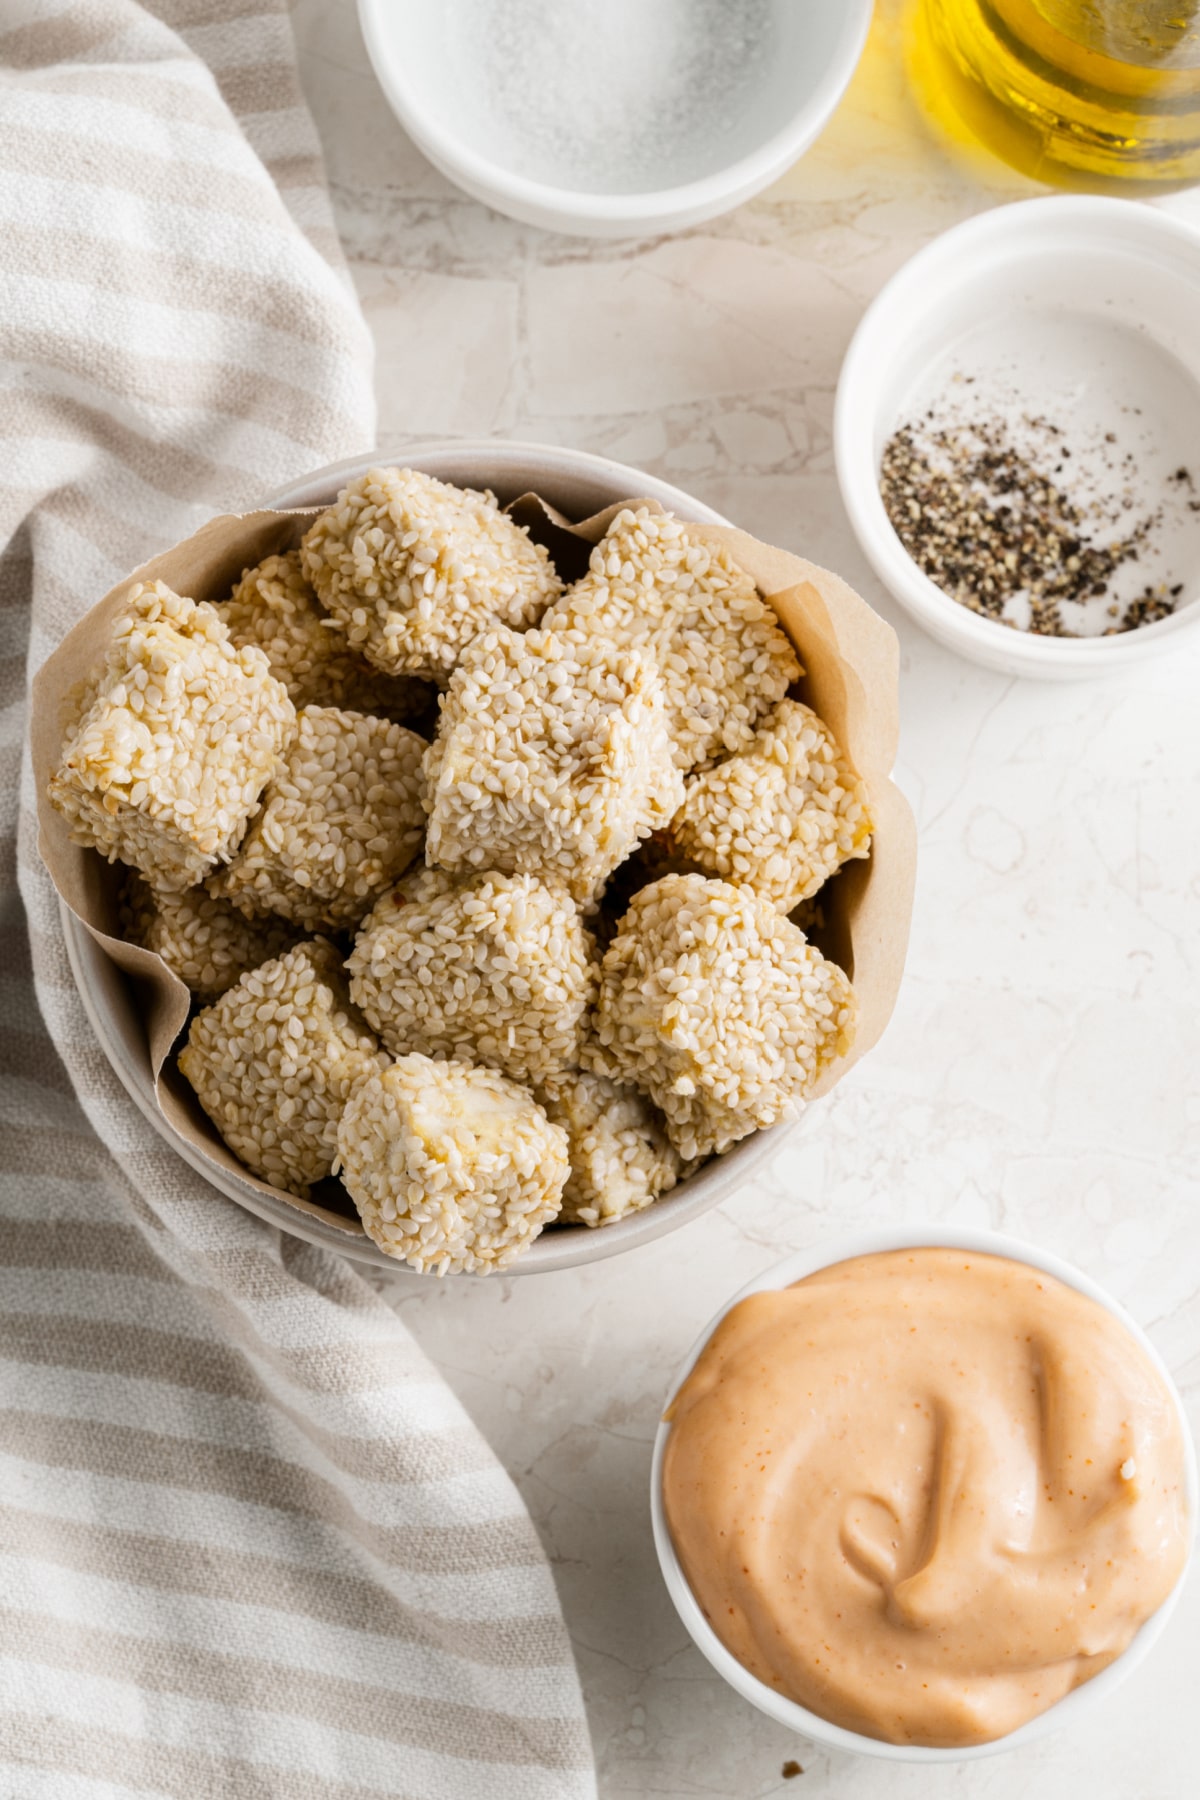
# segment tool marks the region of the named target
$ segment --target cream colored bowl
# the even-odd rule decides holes
[[[521,444],[482,442],[398,447],[323,468],[272,495],[262,504],[283,510],[328,504],[346,482],[380,462],[399,461],[459,484],[493,488],[503,503],[534,490],[572,520],[587,518],[615,501],[636,496],[651,499],[691,522],[724,524],[720,515],[685,493],[629,467],[577,451]],[[149,1122],[215,1188],[253,1213],[296,1236],[364,1262],[408,1274],[404,1265],[385,1255],[351,1219],[312,1203],[295,1203],[248,1180],[173,1129],[156,1104],[149,1055],[133,986],[65,904],[61,911],[68,953],[84,1006],[111,1065]],[[648,1209],[596,1230],[577,1225],[546,1230],[508,1272],[521,1275],[566,1268],[608,1257],[668,1233],[729,1196],[778,1152],[786,1134],[805,1123],[801,1120],[756,1133],[700,1170]],[[908,925],[906,895],[904,916],[897,920],[899,962]]]

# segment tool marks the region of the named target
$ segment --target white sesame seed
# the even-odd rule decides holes
[[[355,1079],[386,1061],[349,998],[336,949],[323,939],[314,939],[248,973],[194,1020],[178,1065],[234,1153],[264,1180],[305,1197],[309,1184],[329,1174],[333,1166],[337,1123]]]
[[[410,1053],[383,1070],[364,1074],[349,1096],[336,1137],[339,1169],[370,1237],[384,1250],[423,1272],[488,1272],[508,1266],[558,1213],[568,1169],[567,1137],[524,1088],[491,1070]]]
[[[385,1043],[398,1055],[410,1050],[494,1066],[520,1080],[536,1080],[577,1063],[596,974],[576,907],[567,895],[527,875],[488,874],[458,877],[427,868],[408,877],[382,898],[365,921],[348,962],[351,995]]]
[[[229,902],[216,899],[201,887],[178,892],[153,890],[133,869],[127,870],[121,898],[122,936],[158,954],[199,999],[215,1000],[244,973],[285,952],[297,939],[296,927],[281,919],[268,917],[251,920]]]
[[[262,807],[229,867],[211,879],[210,889],[253,915],[272,910],[307,928],[336,928],[359,921],[378,894],[410,864],[420,849],[424,824],[420,771],[426,740],[389,721],[339,709],[309,706],[299,712],[295,736],[263,798]]]
[[[644,1089],[662,1109],[673,1146],[686,1159],[722,1151],[748,1133],[796,1112],[826,1066],[849,1046],[856,1016],[853,992],[843,972],[806,942],[802,932],[751,890],[696,875],[669,875],[637,892],[602,961],[593,1037],[583,1048],[584,1067]],[[811,1003],[804,985],[810,978],[830,1004],[826,1013]],[[709,925],[717,924],[717,951],[708,944]]]
[[[346,626],[347,640],[377,666],[392,674],[407,672],[445,680],[468,641],[491,624],[531,625],[562,588],[545,550],[499,508],[492,494],[458,489],[414,470],[376,468],[349,485],[307,531],[301,549],[302,567],[323,605]]]
[[[683,804],[671,823],[670,836],[676,851],[707,872],[756,890],[786,914],[814,894],[847,859],[868,856],[872,826],[865,789],[846,761],[828,728],[806,705],[785,698],[766,719],[746,749],[689,782]]]
[[[750,740],[755,723],[802,673],[794,651],[771,612],[758,603],[752,579],[732,561],[726,547],[692,539],[678,519],[643,508],[620,513],[592,554],[589,573],[546,613],[542,626],[573,639],[601,637],[627,647],[640,646],[654,651],[662,668],[675,761],[684,769],[707,765],[723,751],[741,750]],[[685,566],[693,578],[678,579]]]
[[[201,880],[236,844],[294,726],[295,711],[284,687],[270,675],[265,657],[256,647],[235,648],[214,607],[195,603],[157,582],[133,587],[114,626],[103,668],[79,699],[77,717],[50,782],[50,799],[69,821],[73,839],[138,868],[160,889],[183,890]],[[163,681],[149,685],[150,666],[158,667]]]
[[[389,676],[374,668],[346,644],[344,623],[323,613],[312,588],[301,571],[299,550],[272,556],[244,572],[230,599],[217,608],[236,646],[255,645],[265,653],[272,673],[287,689],[296,709],[313,704],[339,707],[394,720],[402,724],[421,724],[435,702],[435,689],[411,676]]]
[[[594,898],[605,879],[641,838],[668,821],[682,797],[682,780],[672,761],[660,678],[651,657],[619,651],[601,639],[568,644],[538,629],[521,634],[500,627],[477,638],[466,650],[444,698],[438,733],[424,763],[429,810],[427,859],[451,870],[473,867],[532,874],[564,887],[582,904]]]

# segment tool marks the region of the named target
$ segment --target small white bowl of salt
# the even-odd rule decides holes
[[[392,0],[358,0],[362,29],[375,72],[396,115],[428,160],[468,193],[516,219],[559,231],[596,236],[648,235],[684,228],[728,211],[767,187],[806,151],[831,117],[857,65],[871,19],[870,0]]]

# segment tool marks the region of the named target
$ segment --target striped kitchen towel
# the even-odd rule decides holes
[[[514,1486],[391,1310],[341,1260],[281,1236],[215,1195],[147,1127],[100,1054],[72,986],[54,893],[38,859],[24,717],[29,676],[76,618],[128,569],[217,510],[247,504],[281,481],[372,441],[369,343],[338,250],[313,130],[300,99],[285,0],[4,0],[0,8],[0,683],[0,755],[0,1761],[2,1800],[164,1796],[164,1800],[365,1800],[372,1796],[537,1800],[595,1792],[579,1690],[548,1564]]]

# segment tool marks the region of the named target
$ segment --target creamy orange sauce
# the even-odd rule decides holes
[[[1027,1264],[933,1247],[861,1257],[820,1271],[790,1288],[750,1296],[723,1319],[673,1403],[662,1485],[671,1536],[691,1589],[721,1641],[758,1679],[838,1725],[889,1742],[959,1747],[1000,1737],[1047,1708],[1113,1661],[1172,1590],[1186,1562],[1189,1528],[1183,1439],[1175,1403],[1158,1372],[1122,1324],[1102,1306]]]

